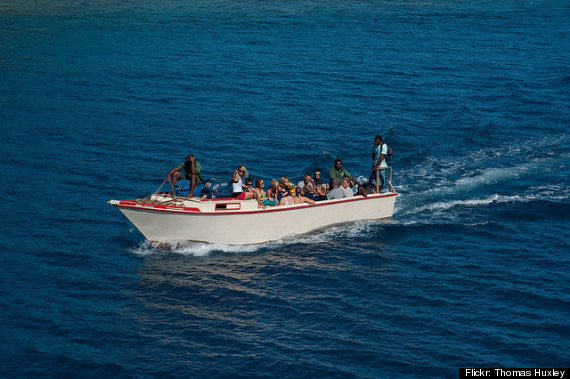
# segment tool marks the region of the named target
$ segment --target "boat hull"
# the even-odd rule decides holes
[[[120,210],[147,239],[152,242],[191,241],[226,244],[257,244],[281,239],[289,235],[302,234],[331,225],[362,220],[380,219],[392,216],[396,197],[395,193],[372,194],[366,198],[359,196],[352,198],[317,202],[313,205],[303,204],[257,209],[257,204],[254,200],[244,201],[229,199],[206,200],[189,202],[175,206],[141,204],[134,201],[122,201],[110,200],[111,204],[117,206]]]

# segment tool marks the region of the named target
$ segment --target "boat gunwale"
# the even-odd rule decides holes
[[[108,203],[119,208],[125,208],[130,210],[171,213],[206,216],[207,215],[241,215],[291,211],[298,210],[309,209],[314,207],[329,206],[338,204],[397,196],[396,192],[390,192],[383,194],[371,194],[366,197],[360,196],[355,196],[350,198],[336,199],[318,201],[314,204],[303,203],[280,206],[274,206],[263,209],[261,208],[246,211],[240,210],[217,210],[213,212],[209,211],[205,212],[195,207],[187,207],[170,205],[156,204],[146,204],[138,202],[134,200],[112,200]],[[251,202],[254,200],[238,200],[231,198],[219,198],[217,199],[201,199],[200,202],[215,201],[225,201],[229,203],[236,203]]]

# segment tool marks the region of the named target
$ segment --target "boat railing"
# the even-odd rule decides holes
[[[394,192],[396,192],[391,182],[392,178],[392,168],[390,165],[389,167],[381,168],[380,169],[376,171],[376,187],[377,193],[380,193],[380,188],[379,181],[380,171],[383,170],[389,170],[388,187],[389,185],[390,192],[396,193]]]
[[[149,195],[144,197],[135,199],[136,203],[144,204],[157,205],[183,206],[184,206],[184,201],[189,199],[182,196],[174,195],[172,191],[166,192],[160,192],[165,183],[169,182],[172,189],[172,182],[169,180],[165,180],[156,191]],[[159,195],[163,197],[163,199],[158,199]],[[164,199],[170,197],[172,198],[167,200]]]

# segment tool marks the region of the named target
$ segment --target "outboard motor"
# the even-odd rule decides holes
[[[209,198],[226,198],[231,197],[231,188],[228,182],[224,182],[220,180],[216,179],[209,179],[204,185],[201,193]]]

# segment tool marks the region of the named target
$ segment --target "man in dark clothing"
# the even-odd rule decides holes
[[[195,159],[194,155],[190,154],[185,162],[181,162],[178,166],[174,167],[167,175],[166,180],[170,181],[172,176],[172,187],[180,180],[185,179],[189,180],[191,184],[190,191],[187,197],[193,197],[194,190],[197,184],[204,180],[201,173],[202,165]]]

